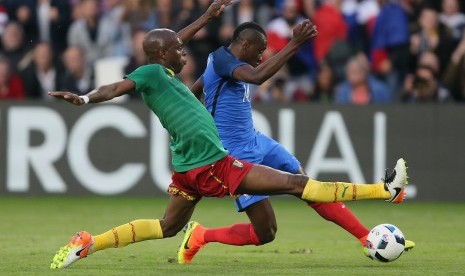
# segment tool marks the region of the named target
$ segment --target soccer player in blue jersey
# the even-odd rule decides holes
[[[265,165],[283,171],[295,174],[305,174],[298,160],[281,145],[269,137],[255,130],[253,124],[251,102],[249,91],[249,83],[256,84],[261,84],[276,73],[307,40],[301,40],[297,37],[292,38],[284,49],[269,59],[262,63],[262,55],[267,46],[266,32],[258,24],[251,22],[241,24],[236,28],[229,47],[221,47],[209,55],[207,66],[202,76],[193,86],[191,90],[199,100],[203,100],[207,109],[213,117],[224,147],[235,157],[252,163]],[[236,198],[236,207],[239,212],[245,211],[252,223],[235,224],[227,227],[209,229],[202,226],[197,222],[191,221],[185,227],[185,238],[178,252],[178,263],[190,263],[197,252],[209,242],[216,242],[233,245],[261,245],[274,240],[277,227],[274,211],[266,195],[248,195],[244,194]],[[342,202],[333,203],[308,203],[322,218],[335,223],[353,235],[364,245],[369,231]],[[412,249],[415,244],[410,241],[406,241],[406,249]],[[314,35],[318,34],[314,25]],[[365,255],[369,256],[368,251],[364,250]]]

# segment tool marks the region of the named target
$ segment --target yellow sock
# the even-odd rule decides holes
[[[351,201],[366,199],[390,199],[390,193],[384,190],[384,183],[370,184],[359,184],[340,182],[321,182],[313,179],[309,179],[302,195],[302,199],[313,202],[328,202]]]
[[[135,220],[128,223],[114,228],[106,232],[99,235],[94,236],[94,243],[92,253],[101,250],[112,247],[116,248],[123,247],[129,244],[141,241],[153,239],[159,239],[163,238],[163,235],[160,223],[158,219],[141,219],[139,220]]]

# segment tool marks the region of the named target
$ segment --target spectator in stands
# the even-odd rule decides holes
[[[364,30],[363,31],[371,35],[373,31],[374,25],[377,18],[380,12],[380,5],[377,0],[364,0],[362,1],[357,1],[356,12],[356,20],[358,24],[363,26]],[[344,9],[344,4],[343,7]]]
[[[314,42],[314,52],[317,62],[324,60],[335,43],[340,42],[344,42],[347,40],[348,32],[348,26],[344,19],[340,9],[341,7],[342,0],[324,0],[322,5],[318,8],[317,8],[312,22],[318,27],[318,38]]]
[[[111,31],[110,38],[113,44],[113,52],[109,55],[116,56],[130,56],[132,51],[131,36],[131,28],[129,23],[125,21],[123,17],[124,13],[124,8],[120,0],[105,0],[106,11],[102,17],[102,21],[106,21],[108,25],[113,26],[110,30]]]
[[[388,0],[378,0],[380,7],[380,12],[375,21],[374,27],[371,36],[371,55],[373,72],[376,74],[388,84],[390,89],[396,93],[401,90],[403,80],[408,73],[409,59],[409,29],[407,16],[401,6]]]
[[[24,89],[23,84],[21,78],[12,71],[8,60],[4,56],[0,56],[0,100],[19,100],[24,99],[25,95],[24,94]]]
[[[94,85],[94,77],[91,66],[87,66],[84,52],[79,48],[74,46],[70,46],[66,50],[63,55],[63,62],[65,69],[64,75],[62,81],[62,89],[65,91],[74,91],[79,94],[82,95],[86,94]]]
[[[332,68],[334,75],[335,80],[338,82],[345,80],[345,71],[346,65],[349,59],[357,53],[352,46],[346,41],[337,40],[332,46],[330,50],[327,54],[324,60],[319,62],[327,62]]]
[[[413,30],[418,29],[418,19],[422,10],[425,5],[429,5],[428,1],[426,0],[400,0],[400,4],[404,10],[408,19],[409,25],[409,30]]]
[[[32,53],[30,47],[29,49],[30,44],[24,41],[24,32],[20,24],[15,22],[11,22],[6,25],[2,39],[2,47],[0,53],[8,59],[10,63],[11,69],[14,73],[24,69],[28,66],[32,59]]]
[[[67,1],[71,3],[71,22],[73,22],[82,19],[83,17],[82,9],[81,0],[69,0]]]
[[[139,67],[145,64],[146,64],[147,58],[142,46],[143,45],[143,41],[147,32],[143,30],[138,30],[133,33],[132,40],[132,53],[129,59],[129,61],[124,70],[125,74],[129,74],[130,73]]]
[[[113,22],[102,17],[99,7],[99,2],[96,0],[83,0],[80,4],[83,18],[73,22],[68,33],[68,42],[69,46],[76,46],[82,49],[86,54],[87,63],[92,66],[96,60],[105,57],[113,56],[115,52],[115,45],[114,41],[115,27]],[[115,31],[119,32],[119,28]]]
[[[454,49],[455,42],[449,29],[438,21],[438,12],[430,7],[425,7],[421,12],[419,23],[420,28],[412,33],[410,37],[410,52],[413,58],[412,57],[413,64],[417,64],[418,57],[423,53],[429,51],[433,51],[438,56],[440,65],[440,74],[442,74],[447,64]]]
[[[219,32],[221,24],[220,19],[216,19],[216,22],[213,22],[204,27],[199,31],[196,34],[190,41],[188,45],[197,66],[196,71],[196,77],[200,76],[206,66],[207,59],[209,54],[217,49],[220,45]],[[210,0],[195,0],[194,3],[193,9],[190,14],[190,16],[187,20],[183,22],[179,22],[179,28],[183,28],[192,23],[196,19],[202,15],[208,8],[211,2]]]
[[[287,78],[289,77],[282,71],[278,71],[278,73],[270,79],[266,80],[262,85],[255,87],[251,87],[253,91],[252,98],[252,102],[256,103],[261,102],[287,103],[291,101],[286,95],[285,90],[285,86],[288,81]]]
[[[180,0],[179,6],[178,9],[179,10],[177,14],[176,13],[176,18],[174,23],[174,27],[171,29],[177,30],[179,30],[183,27],[181,27],[184,23],[185,22],[189,20],[190,16],[191,13],[194,8],[195,4],[195,0]]]
[[[387,85],[370,74],[369,64],[365,54],[358,54],[358,55],[350,59],[347,65],[346,73],[347,75],[347,80],[339,84],[336,89],[335,99],[335,103],[344,104],[366,105],[371,103],[375,104],[388,103],[392,102],[392,95]]]
[[[340,12],[343,17],[345,22],[347,26],[347,41],[349,44],[357,49],[357,51],[363,51],[363,39],[360,35],[360,26],[357,20],[358,14],[358,10],[361,5],[357,0],[345,0],[341,2]],[[373,1],[368,1],[371,2]]]
[[[428,52],[424,52],[419,58],[417,67],[420,66],[427,66],[431,68],[434,72],[436,76],[437,75],[439,74],[440,67],[439,60],[437,56],[434,52],[430,51],[426,51]]]
[[[314,88],[312,94],[311,92],[310,101],[314,102],[323,103],[331,103],[334,101],[335,87],[335,79],[333,71],[331,66],[327,62],[323,61],[320,64],[315,82]]]
[[[269,93],[270,97],[269,101],[277,103],[285,103],[289,102],[289,101],[286,96],[285,91],[286,79],[287,78],[278,76],[278,77],[272,79],[271,82],[271,88],[270,86],[268,94]]]
[[[42,42],[35,46],[33,52],[33,62],[24,70],[20,72],[24,83],[27,98],[36,99],[50,100],[47,94],[50,91],[58,91],[62,90],[61,84],[62,74],[62,70],[59,69],[54,62],[52,47],[49,43]]]
[[[68,1],[58,0],[16,0],[9,8],[12,15],[12,19],[15,20],[22,25],[25,31],[25,40],[32,44],[31,47],[35,46],[38,42],[46,42],[51,43],[54,51],[58,54],[63,52],[67,45],[66,36],[70,22],[70,16],[71,8]]]
[[[465,28],[465,14],[460,12],[460,4],[458,0],[442,0],[442,11],[439,16],[440,22],[446,26],[451,30],[453,38],[458,42],[461,38]]]
[[[9,16],[10,20],[16,22],[21,25],[24,33],[24,40],[32,43],[31,48],[33,47],[37,38],[37,34],[36,23],[30,18],[33,16],[31,6],[33,5],[33,1],[27,0],[17,0],[15,1],[10,1],[6,2]]]
[[[298,52],[288,60],[284,68],[287,72],[289,76],[286,82],[285,89],[285,99],[293,99],[296,95],[298,100],[307,99],[311,88],[311,75],[316,67],[315,59],[311,42],[307,42],[301,46]],[[289,42],[292,37],[292,28],[297,24],[301,23],[305,18],[300,15],[296,0],[285,0],[282,14],[269,22],[266,28],[268,46],[264,54],[264,60],[279,52]]]
[[[272,12],[269,6],[254,0],[242,0],[234,3],[229,9],[225,10],[225,13],[222,18],[222,24],[220,32],[221,40],[225,42],[225,44],[229,44],[229,40],[233,35],[234,29],[239,25],[245,22],[255,22],[261,26],[266,26],[270,19],[272,14]]]
[[[169,0],[157,0],[155,6],[156,4],[155,9],[157,17],[157,24],[158,28],[171,28],[175,24],[174,20],[176,17],[176,12],[173,7],[173,2],[175,1]]]
[[[148,31],[158,27],[157,20],[157,16],[153,4],[152,0],[127,0],[123,1],[124,11],[123,19],[130,24],[131,33],[141,30]]]
[[[452,94],[456,100],[461,101],[465,101],[465,32],[463,32],[461,41],[458,46],[453,53],[450,62],[447,67],[445,73],[443,77],[445,85],[451,90]]]
[[[340,11],[348,28],[347,33],[347,40],[337,39],[327,54],[324,60],[329,63],[333,70],[335,81],[339,82],[345,79],[345,68],[349,58],[356,54],[358,52],[363,52],[368,55],[370,54],[370,41],[374,26],[375,20],[379,13],[379,6],[377,0],[366,0],[362,1],[352,0],[343,0]]]
[[[369,68],[366,83],[389,84],[392,100],[405,95],[396,91],[414,91],[414,79],[421,88],[420,74],[429,78],[426,67],[430,69],[442,92],[441,79],[455,100],[465,100],[465,68],[463,35],[465,27],[464,4],[459,0],[279,0],[242,0],[237,2],[224,14],[222,24],[211,24],[196,35],[189,45],[194,59],[189,65],[196,64],[196,77],[203,69],[207,54],[225,41],[218,37],[229,38],[234,27],[244,21],[255,21],[266,27],[269,46],[264,55],[265,59],[277,53],[292,35],[290,28],[303,19],[302,15],[314,16],[314,22],[319,28],[319,37],[311,43],[304,45],[300,50],[286,65],[283,74],[257,90],[253,101],[276,102],[303,101],[331,101],[335,83],[341,83],[348,75],[346,69],[358,67],[349,64],[348,59],[353,56],[356,49],[370,56],[372,73]],[[86,91],[93,83],[93,62],[99,58],[118,55],[128,56],[130,61],[126,68],[129,72],[146,62],[140,40],[146,31],[158,27],[168,26],[180,29],[188,24],[209,5],[209,0],[14,0],[0,2],[0,36],[4,25],[0,52],[10,63],[10,70],[31,76],[37,65],[36,59],[31,66],[34,45],[40,42],[47,42],[53,46],[53,52],[56,57],[63,56],[63,62],[67,63],[67,70],[60,85],[70,82],[67,90]],[[44,89],[35,82],[23,82],[27,96],[38,96],[37,89]],[[192,71],[178,76],[190,82]],[[438,101],[442,101],[444,93],[439,91]],[[87,64],[80,64],[82,56],[87,59]],[[68,30],[73,15],[77,19]],[[381,78],[382,82],[376,82],[374,75]],[[58,54],[68,48],[67,55]],[[373,95],[369,94],[368,102],[372,102]],[[72,47],[66,48],[68,38]],[[71,7],[77,7],[71,16]],[[363,97],[356,97],[359,101],[364,102]],[[7,23],[8,19],[17,20]],[[103,6],[105,13],[99,9]],[[420,73],[416,69],[421,67]]]
[[[434,52],[430,51],[428,51],[421,54],[415,67],[416,68],[421,67],[419,66],[427,67],[432,70],[436,77],[439,73],[439,60],[437,56]],[[400,96],[399,99],[403,101],[405,101],[406,97],[405,92],[412,91],[415,78],[415,72],[412,72],[407,75],[404,80],[403,87],[403,92]]]
[[[441,103],[449,101],[450,97],[449,92],[443,85],[441,85],[437,76],[434,71],[434,69],[428,66],[424,65],[420,65],[416,70],[415,76],[411,84],[407,84],[405,88],[404,94],[402,98],[403,101],[413,103],[427,103],[432,102]]]
[[[297,6],[298,12],[307,18],[313,18],[314,16],[315,8],[316,4],[321,2],[321,0],[296,0],[295,2]],[[282,13],[284,9],[285,4],[287,0],[277,0],[271,1],[267,0],[263,0],[260,2],[264,2],[270,4],[274,1],[274,6],[278,13]],[[261,1],[259,0],[257,1],[259,2]]]

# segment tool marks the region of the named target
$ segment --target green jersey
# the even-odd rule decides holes
[[[134,81],[136,85],[136,92],[141,94],[144,101],[147,105],[156,115],[165,129],[167,130],[171,137],[170,147],[172,154],[172,161],[175,171],[179,172],[183,172],[209,164],[221,159],[227,155],[227,151],[223,147],[212,117],[205,108],[182,82],[175,77],[172,71],[158,64],[150,64],[139,67],[125,78]]]

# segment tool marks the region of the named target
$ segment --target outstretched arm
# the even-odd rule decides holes
[[[183,44],[187,44],[194,35],[202,28],[214,19],[221,17],[226,7],[232,4],[233,0],[215,0],[209,7],[206,12],[202,15],[195,21],[189,25],[178,32],[179,37],[183,43]]]
[[[244,65],[239,67],[234,71],[233,76],[235,79],[254,84],[261,84],[276,73],[299,49],[300,46],[318,34],[316,27],[311,21],[307,19],[293,28],[293,37],[287,45],[283,49],[260,65],[256,67],[249,65]]]
[[[117,97],[121,96],[130,92],[134,90],[135,86],[134,82],[128,79],[123,79],[123,80],[110,84],[101,86],[98,88],[91,91],[84,96],[80,96],[71,92],[58,91],[52,92],[48,92],[48,95],[52,96],[58,99],[62,99],[72,104],[77,105],[83,105],[87,103],[97,103],[107,101]]]

